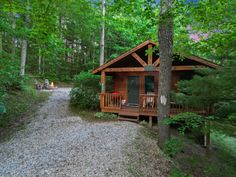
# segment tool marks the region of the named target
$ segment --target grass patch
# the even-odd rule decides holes
[[[185,142],[185,147],[184,151],[172,159],[180,168],[183,172],[187,174],[191,173],[195,176],[208,177],[220,177],[224,176],[231,177],[236,177],[236,141],[235,137],[231,137],[225,134],[220,133],[222,132],[213,131],[211,135],[212,144],[212,148],[210,156],[205,156],[205,149],[199,145],[195,144],[193,141],[188,143]],[[223,124],[220,126],[224,126]],[[225,126],[228,127],[228,125]]]
[[[42,102],[43,102],[48,99],[50,93],[46,92],[38,92],[32,89],[27,89],[23,91],[16,91],[8,92],[4,98],[4,100],[3,100],[7,110],[7,114],[1,115],[0,120],[0,141],[4,141],[5,140],[13,135],[13,133],[20,129],[24,127],[24,125],[28,122],[30,118],[34,117],[34,115],[37,109],[37,105]]]
[[[232,137],[236,138],[236,126],[235,126],[228,122],[224,122],[224,123],[216,121],[212,121],[212,126],[211,126],[213,130],[217,131],[218,132],[222,132],[220,133],[225,134]]]
[[[236,138],[234,137],[229,136],[225,134],[219,133],[221,132],[214,131],[211,135],[212,140],[216,147],[218,147],[218,149],[221,149],[231,154],[236,157]]]
[[[193,175],[185,173],[177,167],[175,166],[174,165],[171,169],[170,173],[170,177],[193,177]]]

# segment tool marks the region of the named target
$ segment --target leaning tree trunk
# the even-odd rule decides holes
[[[22,41],[21,56],[21,66],[20,75],[23,76],[25,75],[25,66],[26,62],[27,50],[27,40],[23,39]]]
[[[159,138],[158,143],[159,147],[163,148],[166,140],[168,140],[170,135],[169,126],[164,124],[163,120],[169,116],[170,112],[170,102],[171,80],[171,74],[172,60],[173,38],[173,21],[172,8],[173,0],[161,0],[160,7],[160,21],[159,26],[158,33],[160,56],[159,80],[158,87],[158,128]]]
[[[103,65],[104,63],[104,52],[105,40],[104,42],[105,38],[105,11],[106,13],[105,6],[105,0],[102,0],[102,27],[101,32],[100,47],[100,65]]]

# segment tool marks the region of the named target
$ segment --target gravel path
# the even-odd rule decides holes
[[[128,122],[112,122],[96,123],[83,121],[79,116],[68,116],[72,114],[69,109],[69,95],[70,89],[65,88],[61,88],[54,91],[47,102],[40,106],[35,118],[27,125],[26,129],[20,131],[10,140],[0,144],[0,176],[6,177],[10,177],[14,176],[19,177],[23,176],[36,177],[69,177],[104,177],[108,176],[121,177],[137,176],[135,171],[140,171],[141,176],[160,177],[168,176],[168,164],[161,154],[156,145],[156,141],[140,135],[140,125]]]
[[[27,128],[19,132],[10,140],[0,144],[0,176],[8,177],[9,176],[41,176],[59,177],[62,176],[89,176],[93,177],[112,176],[130,176],[126,169],[128,158],[124,152],[126,146],[135,139],[138,130],[140,126],[136,124],[127,122],[116,122],[94,123],[82,121],[80,117],[67,117],[70,115],[68,107],[70,89],[60,88],[62,89],[55,90],[49,99],[39,110],[36,116],[31,123],[27,125]]]

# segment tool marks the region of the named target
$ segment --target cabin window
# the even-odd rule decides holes
[[[155,90],[155,83],[154,79],[155,81],[154,76],[145,76],[145,94],[147,94],[149,92],[153,92],[154,94]]]

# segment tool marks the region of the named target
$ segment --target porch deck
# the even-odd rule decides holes
[[[142,116],[151,116],[156,117],[157,115],[157,100],[158,96],[156,95],[142,94],[139,95],[139,104],[137,104],[127,103],[125,99],[127,97],[123,94],[117,93],[116,94],[110,93],[101,93],[100,104],[101,110],[102,112],[106,112],[117,113],[118,115],[125,116],[131,116],[135,117]],[[171,107],[170,114],[173,115],[183,112],[185,112],[189,111],[194,112],[198,114],[205,115],[208,113],[208,109],[192,109],[176,104],[172,102]]]

